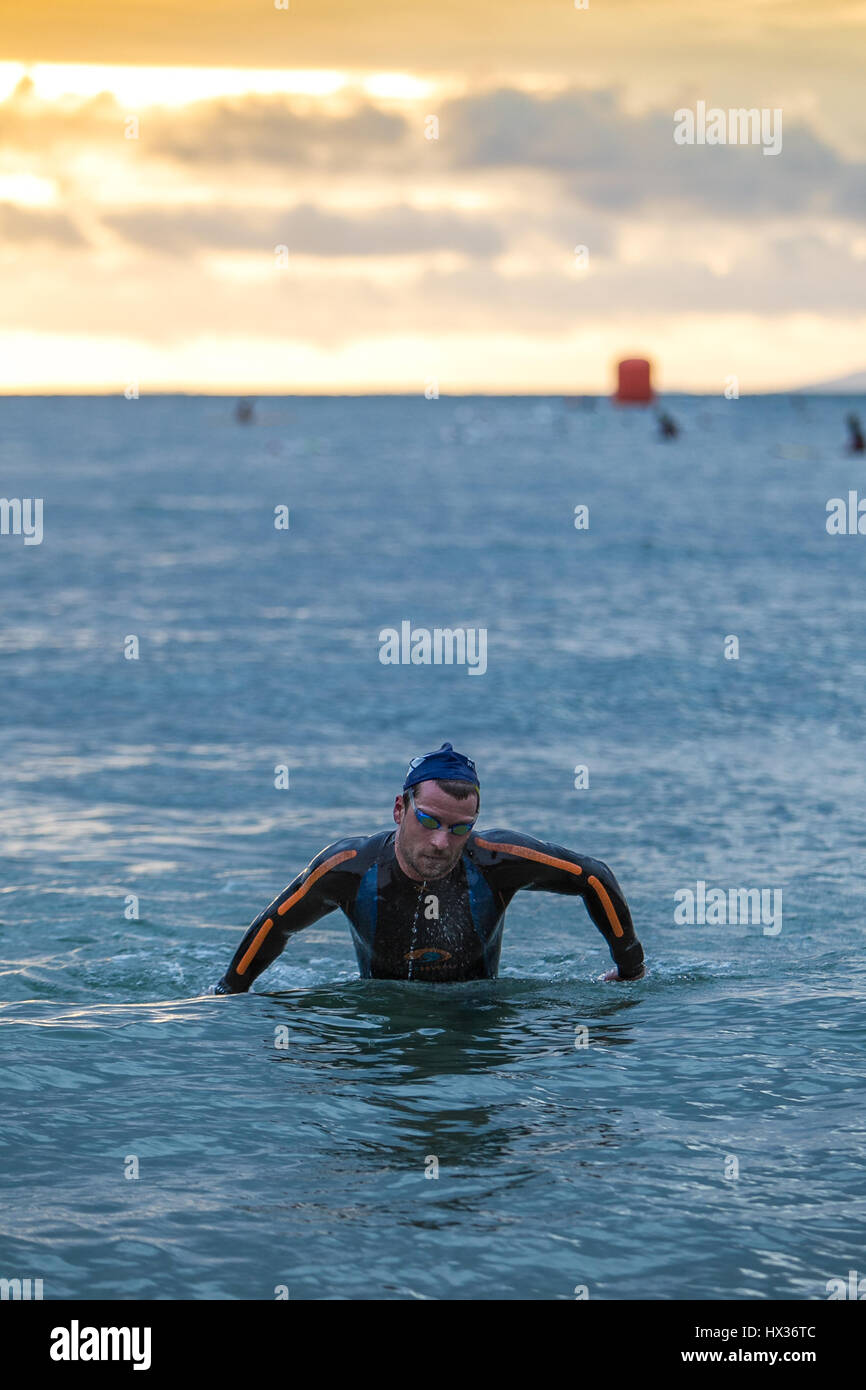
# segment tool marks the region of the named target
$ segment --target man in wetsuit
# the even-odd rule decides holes
[[[475,764],[445,743],[436,751],[413,760],[393,810],[397,830],[339,840],[325,848],[250,925],[215,993],[243,993],[283,950],[289,937],[339,907],[349,919],[361,976],[442,983],[497,976],[505,910],[517,890],[546,891],[581,897],[591,917],[608,944],[615,967],[601,979],[634,980],[644,975],[643,952],[618,883],[605,863],[510,830],[473,831],[481,800]]]

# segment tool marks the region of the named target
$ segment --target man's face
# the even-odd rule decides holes
[[[466,845],[468,837],[452,834],[448,826],[472,821],[476,815],[477,799],[475,792],[463,800],[450,796],[433,781],[418,783],[413,789],[416,809],[438,818],[442,827],[434,830],[425,829],[417,820],[411,802],[404,808],[401,794],[395,799],[394,818],[397,823],[396,846],[401,867],[420,881],[444,877],[454,868]]]

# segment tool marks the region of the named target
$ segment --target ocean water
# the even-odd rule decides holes
[[[668,398],[682,436],[660,442],[651,412],[555,399],[263,399],[246,427],[220,398],[0,399],[6,498],[43,498],[43,543],[1,535],[0,910],[0,1276],[43,1278],[44,1298],[290,1299],[826,1299],[828,1280],[866,1269],[864,1205],[864,941],[866,537],[826,533],[827,500],[866,486],[866,460],[844,453],[844,414],[859,403],[838,398]],[[359,981],[347,923],[335,913],[300,934],[246,996],[209,997],[248,922],[328,842],[385,828],[408,760],[447,739],[476,759],[484,793],[480,828],[513,827],[608,861],[628,898],[650,971],[638,984],[598,983],[610,957],[579,900],[519,893],[508,912],[499,980],[451,986]],[[382,664],[379,632],[402,624],[487,630],[486,667]],[[676,906],[710,889],[762,889],[779,919],[678,923]],[[589,529],[574,528],[577,505],[589,506]]]

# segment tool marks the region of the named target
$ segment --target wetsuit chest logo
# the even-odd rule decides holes
[[[422,947],[405,953],[403,959],[407,961],[414,961],[420,964],[426,964],[439,963],[451,959],[451,953],[438,948]]]

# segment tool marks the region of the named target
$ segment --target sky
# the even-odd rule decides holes
[[[866,369],[866,104],[862,99],[866,33],[866,0],[436,0],[111,0],[3,0],[0,99],[0,393],[155,391],[319,393],[388,392],[592,393],[610,390],[618,357],[649,356],[659,389],[723,393],[733,377],[741,393],[794,388]],[[759,144],[677,143],[677,111],[753,107],[778,121],[782,147],[772,156]]]

